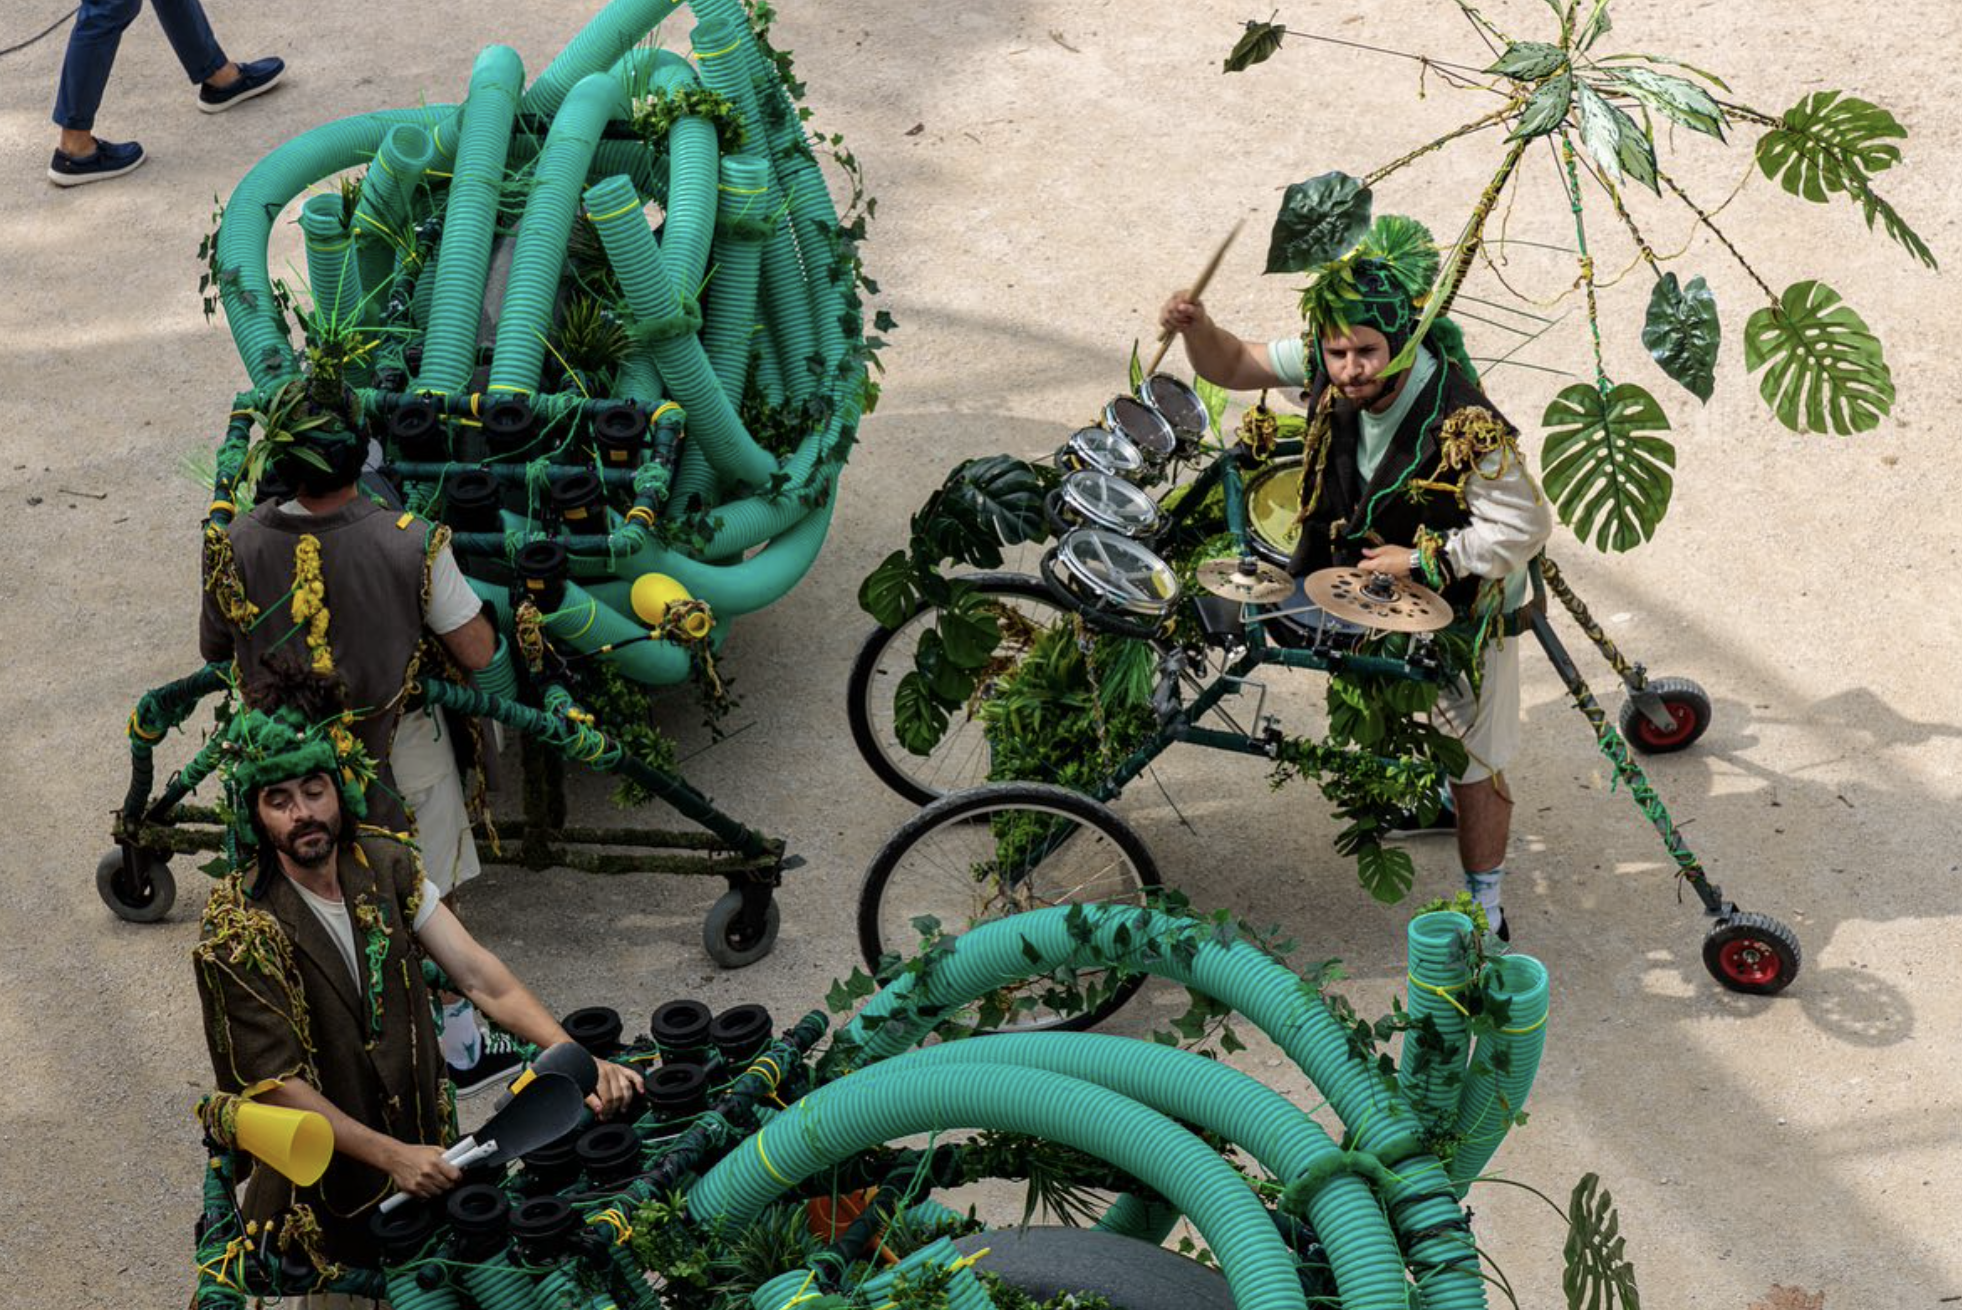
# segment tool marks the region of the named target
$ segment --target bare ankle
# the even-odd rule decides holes
[[[91,131],[67,129],[60,129],[59,150],[70,158],[79,158],[93,154],[97,146]]]
[[[221,90],[232,85],[243,75],[235,62],[227,62],[221,69],[205,80],[204,85],[216,90]]]

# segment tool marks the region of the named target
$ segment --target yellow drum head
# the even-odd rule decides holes
[[[1247,510],[1250,530],[1254,538],[1282,560],[1291,557],[1299,538],[1300,526],[1296,519],[1300,509],[1300,484],[1301,462],[1297,459],[1274,464],[1252,480],[1247,490]]]

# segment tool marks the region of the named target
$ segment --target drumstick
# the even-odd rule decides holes
[[[1204,291],[1245,222],[1244,215],[1233,227],[1213,254],[1187,293],[1190,299],[1197,300]],[[1169,328],[1161,332],[1158,348],[1149,365],[1144,368],[1144,375],[1148,377],[1156,372],[1176,334]]]

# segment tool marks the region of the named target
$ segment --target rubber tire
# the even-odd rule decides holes
[[[1693,680],[1679,678],[1659,678],[1648,681],[1649,689],[1659,696],[1677,720],[1677,734],[1662,734],[1632,699],[1624,702],[1619,715],[1619,727],[1622,735],[1637,752],[1650,755],[1673,753],[1687,749],[1704,734],[1713,719],[1713,707],[1705,690]]]
[[[1740,912],[1715,925],[1704,939],[1703,958],[1708,971],[1724,988],[1745,994],[1774,995],[1784,990],[1796,978],[1802,963],[1802,951],[1796,934],[1779,920],[1766,915]],[[1745,953],[1755,951],[1755,960]]]
[[[847,678],[847,714],[854,743],[867,766],[888,788],[915,805],[928,805],[948,792],[925,784],[905,771],[882,749],[873,726],[870,711],[870,698],[876,671],[884,651],[905,628],[931,607],[922,603],[899,628],[875,627],[861,646]],[[972,584],[983,592],[1036,601],[1066,618],[1069,612],[1039,578],[1019,573],[1000,572],[959,575],[954,580]]]
[[[1068,815],[1108,837],[1134,868],[1141,891],[1162,887],[1158,866],[1140,836],[1108,807],[1069,788],[1037,783],[995,783],[955,792],[932,803],[895,831],[879,850],[867,870],[860,892],[858,911],[858,941],[867,968],[875,971],[884,952],[901,944],[883,942],[879,915],[892,875],[906,852],[927,836],[943,827],[967,827],[982,813],[1022,804]],[[1123,979],[1103,1002],[1086,1012],[1052,1023],[1020,1026],[1015,1031],[1079,1031],[1094,1027],[1122,1007],[1142,986],[1146,978],[1142,974]]]
[[[1099,1295],[1125,1310],[1230,1310],[1235,1304],[1223,1274],[1167,1249],[1136,1239],[1091,1229],[1041,1226],[992,1230],[954,1240],[955,1249],[968,1256],[986,1247],[990,1253],[975,1267],[993,1273],[1008,1285],[1041,1302],[1065,1292]]]
[[[746,943],[730,940],[744,903],[741,892],[731,889],[717,899],[706,916],[703,925],[703,944],[705,951],[716,965],[724,969],[744,968],[771,954],[780,929],[781,913],[779,904],[773,897],[768,907],[763,932],[755,941]]]
[[[176,893],[175,880],[167,859],[161,859],[139,848],[134,853],[139,878],[147,884],[147,896],[140,893],[131,894],[124,886],[122,848],[113,848],[99,861],[96,873],[96,888],[101,899],[120,918],[131,923],[155,923],[165,918],[173,906]]]

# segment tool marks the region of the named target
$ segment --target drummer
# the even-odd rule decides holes
[[[1332,566],[1413,578],[1442,592],[1461,621],[1479,633],[1482,676],[1476,692],[1462,678],[1440,692],[1431,720],[1464,743],[1470,762],[1450,784],[1466,886],[1486,910],[1493,932],[1510,940],[1500,900],[1513,800],[1503,772],[1518,748],[1520,704],[1517,642],[1504,640],[1508,618],[1525,599],[1527,565],[1550,535],[1553,520],[1517,446],[1517,433],[1482,393],[1458,328],[1442,315],[1434,320],[1410,367],[1391,373],[1387,367],[1410,339],[1421,315],[1407,275],[1378,259],[1349,259],[1358,299],[1320,302],[1334,307],[1312,312],[1305,333],[1265,342],[1243,339],[1213,321],[1202,303],[1183,290],[1161,308],[1160,326],[1181,336],[1195,373],[1231,390],[1306,386],[1310,419],[1304,446],[1301,534],[1288,570],[1297,577]]]

